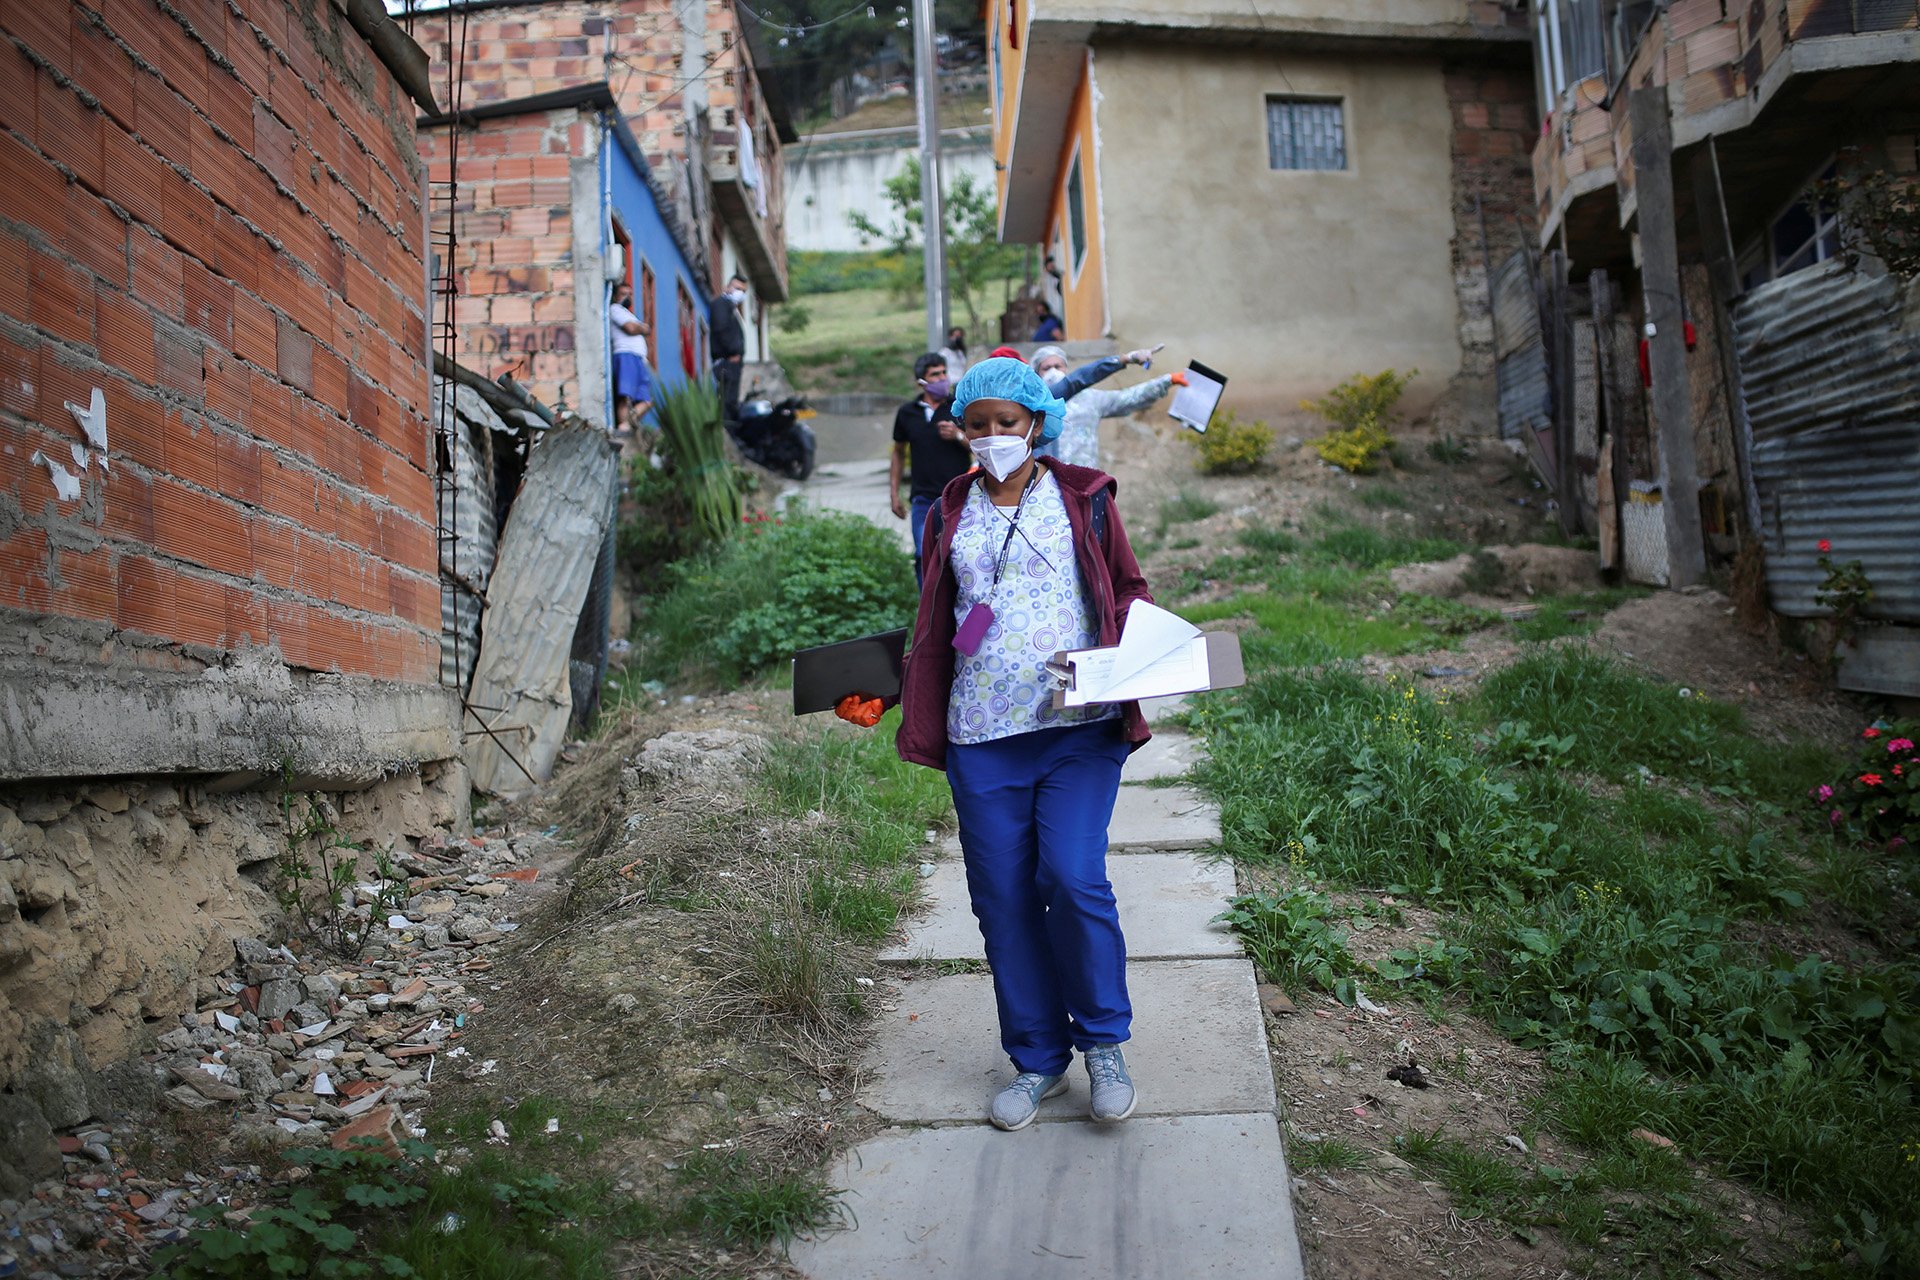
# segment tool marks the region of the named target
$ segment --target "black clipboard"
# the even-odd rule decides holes
[[[908,629],[902,628],[855,639],[798,651],[792,658],[794,715],[802,715],[831,710],[845,697],[859,692],[878,697],[893,697],[900,693]]]

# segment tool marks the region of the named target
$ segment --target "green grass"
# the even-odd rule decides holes
[[[684,1211],[688,1219],[706,1235],[732,1245],[788,1244],[798,1232],[831,1220],[840,1212],[837,1195],[809,1176],[770,1170],[741,1152],[701,1152],[690,1158],[679,1171],[680,1179],[690,1188]]]
[[[1372,1163],[1372,1154],[1362,1146],[1335,1136],[1326,1136],[1316,1140],[1292,1139],[1287,1144],[1288,1163],[1296,1173],[1364,1169]]]
[[[1171,497],[1164,500],[1159,509],[1153,531],[1156,538],[1165,536],[1170,528],[1176,525],[1191,523],[1208,518],[1217,513],[1219,509],[1218,503],[1195,490],[1183,488]]]
[[[1359,657],[1367,653],[1392,654],[1421,651],[1445,643],[1440,633],[1401,613],[1368,616],[1356,614],[1352,609],[1308,596],[1260,593],[1184,608],[1181,615],[1197,624],[1235,617],[1251,617],[1259,629],[1243,636],[1242,645],[1250,661],[1283,667],[1303,667]]]
[[[1624,587],[1579,594],[1545,597],[1538,600],[1538,613],[1514,624],[1514,634],[1523,641],[1541,642],[1573,635],[1586,635],[1598,630],[1606,613],[1631,600],[1642,598],[1650,593],[1645,588]]]
[[[804,332],[797,334],[775,333],[772,344],[773,352],[798,390],[818,395],[837,391],[896,392],[904,399],[913,385],[913,361],[924,352],[925,314],[918,298],[903,299],[889,289],[883,287],[844,290],[800,297],[813,318]]]
[[[1401,491],[1375,482],[1359,492],[1359,500],[1362,506],[1378,510],[1408,510],[1411,506],[1411,500]]]
[[[1221,802],[1224,847],[1248,865],[1286,865],[1298,879],[1395,892],[1447,909],[1442,934],[1456,959],[1417,982],[1408,963],[1369,979],[1452,989],[1518,1042],[1545,1047],[1557,1069],[1542,1108],[1548,1124],[1616,1163],[1617,1180],[1542,1187],[1540,1177],[1473,1152],[1445,1152],[1449,1186],[1502,1221],[1552,1224],[1595,1253],[1602,1272],[1624,1274],[1612,1253],[1625,1235],[1647,1250],[1644,1274],[1680,1274],[1720,1244],[1697,1200],[1659,1184],[1657,1163],[1625,1135],[1640,1125],[1671,1137],[1687,1152],[1788,1201],[1882,1275],[1920,1264],[1920,1185],[1911,1164],[1920,1154],[1920,971],[1910,962],[1772,952],[1737,940],[1746,921],[1794,921],[1827,879],[1867,889],[1873,876],[1826,837],[1784,816],[1808,784],[1833,776],[1837,758],[1812,744],[1781,746],[1756,738],[1739,710],[1636,675],[1615,660],[1576,646],[1536,650],[1486,680],[1476,696],[1448,705],[1407,684],[1381,684],[1337,667],[1308,674],[1249,645],[1257,669],[1243,691],[1203,702],[1193,715],[1212,751],[1198,778]],[[1286,961],[1267,961],[1271,978],[1293,977]]]

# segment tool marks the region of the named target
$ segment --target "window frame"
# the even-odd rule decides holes
[[[1346,95],[1323,94],[1267,93],[1263,99],[1263,121],[1267,143],[1268,173],[1313,174],[1349,173],[1354,171]],[[1337,167],[1275,164],[1276,122],[1275,108],[1283,105],[1306,106],[1332,106],[1338,113],[1340,162]]]
[[[1071,153],[1063,188],[1063,209],[1066,233],[1065,240],[1070,260],[1070,282],[1077,286],[1083,267],[1090,253],[1090,237],[1088,233],[1084,168],[1081,163],[1080,139],[1076,139]],[[1077,217],[1075,207],[1076,202],[1079,206]]]
[[[659,365],[658,354],[657,298],[657,278],[651,264],[644,256],[639,256],[640,284],[635,290],[641,306],[641,318],[648,331],[648,363],[657,369]]]
[[[1773,210],[1735,259],[1742,293],[1843,257],[1846,251],[1845,224],[1839,204],[1824,207],[1812,190],[1813,184],[1834,176],[1838,170],[1838,156],[1823,161],[1799,186],[1794,195]],[[1778,227],[1804,205],[1814,222],[1811,234],[1796,243],[1788,254],[1780,253],[1776,237]],[[1785,266],[1810,249],[1815,253],[1811,260],[1799,266]]]

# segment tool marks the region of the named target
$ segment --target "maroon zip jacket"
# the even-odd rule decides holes
[[[948,707],[955,666],[954,611],[957,583],[950,564],[951,546],[970,486],[981,477],[976,470],[952,479],[939,497],[942,526],[937,542],[924,548],[925,579],[902,683],[903,721],[897,735],[897,751],[903,760],[945,770]],[[1100,647],[1117,644],[1131,602],[1152,599],[1110,496],[1118,489],[1115,479],[1101,471],[1046,459],[1041,462],[1055,475],[1072,529],[1081,576],[1092,596]],[[1137,702],[1123,703],[1123,730],[1135,750],[1151,736]],[[1093,495],[1104,487],[1109,494],[1104,546],[1094,546],[1090,530]]]

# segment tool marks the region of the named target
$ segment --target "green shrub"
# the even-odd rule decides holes
[[[1233,411],[1229,410],[1214,417],[1206,432],[1187,436],[1188,441],[1199,453],[1197,464],[1200,470],[1209,474],[1237,474],[1253,471],[1261,464],[1274,439],[1273,430],[1263,421],[1242,422]]]
[[[917,601],[910,560],[894,538],[861,518],[841,513],[796,511],[784,517],[749,517],[738,534],[671,568],[669,590],[652,605],[645,621],[643,667],[660,678],[696,673],[732,685],[768,669],[798,650],[910,624]]]
[[[694,520],[686,494],[676,476],[641,457],[630,461],[624,514],[617,531],[617,555],[642,592],[654,590],[663,583],[668,566],[694,552],[708,540]]]
[[[1319,414],[1334,426],[1335,430],[1310,442],[1324,461],[1355,474],[1370,471],[1381,453],[1392,448],[1394,441],[1387,427],[1395,419],[1393,408],[1418,370],[1410,370],[1404,374],[1388,369],[1374,375],[1354,375],[1321,398],[1300,401],[1301,408]]]

